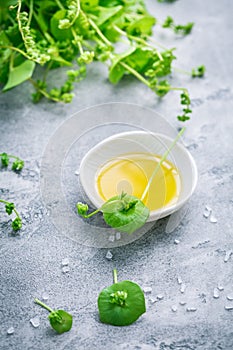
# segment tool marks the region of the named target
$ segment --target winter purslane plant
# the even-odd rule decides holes
[[[51,0],[47,1],[35,0],[0,0],[0,82],[3,86],[2,90],[6,91],[29,79],[35,88],[33,99],[36,103],[43,97],[53,100],[67,103],[72,101],[74,85],[86,76],[86,66],[94,61],[101,61],[108,65],[110,82],[116,84],[126,75],[132,75],[146,85],[160,97],[162,97],[172,90],[180,91],[183,111],[178,120],[184,121],[190,118],[191,111],[189,94],[186,88],[172,86],[169,77],[173,69],[172,65],[175,58],[174,49],[167,49],[162,45],[153,41],[152,30],[157,21],[147,10],[143,0],[132,0],[128,1],[118,0]],[[63,66],[67,67],[67,80],[59,87],[48,88],[46,80],[49,71]],[[194,23],[189,23],[185,25],[176,25],[171,17],[167,17],[161,27],[170,28],[180,35],[186,35],[190,33]],[[33,78],[36,65],[44,66],[44,75],[39,81]],[[190,71],[190,77],[201,77],[204,73],[205,68],[201,66]],[[125,45],[124,52],[118,53],[118,44],[124,41]],[[183,95],[188,96],[184,101]]]

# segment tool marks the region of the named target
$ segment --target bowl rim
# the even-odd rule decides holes
[[[116,139],[124,138],[128,136],[144,135],[149,134],[149,135],[159,137],[164,140],[171,142],[175,139],[161,133],[139,130],[133,130],[114,134],[106,138],[98,143],[87,152],[82,159],[80,163],[79,172],[79,176],[81,184],[85,192],[89,199],[94,205],[94,206],[99,207],[100,201],[104,202],[99,195],[98,200],[92,190],[87,193],[82,171],[84,167],[86,161],[91,153],[95,152],[106,144]],[[175,145],[179,148],[184,152],[187,157],[189,161],[192,172],[192,185],[188,194],[181,200],[178,199],[177,202],[169,206],[169,203],[167,206],[151,211],[149,216],[147,222],[154,221],[169,215],[180,209],[189,199],[192,195],[197,185],[198,177],[198,172],[196,162],[191,154],[180,141]],[[123,155],[123,153],[119,153],[119,155]],[[99,169],[97,167],[96,171]],[[111,157],[108,158],[111,159]]]

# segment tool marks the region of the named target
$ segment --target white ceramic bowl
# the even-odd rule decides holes
[[[161,155],[166,151],[173,141],[170,137],[162,134],[142,131],[130,131],[117,134],[107,138],[91,149],[84,157],[81,162],[79,171],[81,184],[90,201],[98,208],[104,203],[97,190],[96,181],[98,172],[103,165],[110,160],[131,153],[149,153]],[[171,214],[181,208],[189,199],[193,193],[197,183],[197,168],[194,159],[181,143],[177,143],[172,150],[167,159],[175,165],[179,172],[181,179],[181,190],[176,202],[169,206],[168,205],[157,210],[151,211],[148,221],[153,221]]]

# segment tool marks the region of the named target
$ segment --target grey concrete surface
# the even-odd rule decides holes
[[[25,167],[19,176],[7,170],[0,169],[0,196],[15,202],[24,219],[24,226],[19,235],[11,235],[9,219],[1,208],[0,242],[0,349],[31,350],[95,349],[166,350],[170,349],[211,350],[233,350],[233,310],[228,310],[224,307],[233,307],[233,301],[226,298],[233,295],[233,244],[232,234],[233,184],[233,124],[232,120],[233,100],[232,80],[233,74],[232,54],[233,28],[232,23],[233,3],[229,0],[200,0],[178,1],[173,4],[160,4],[155,1],[147,0],[148,9],[157,17],[163,19],[170,13],[179,22],[195,21],[195,26],[191,35],[181,39],[168,32],[156,31],[154,36],[168,45],[177,47],[177,67],[189,68],[204,63],[207,69],[206,77],[202,80],[192,80],[185,76],[174,74],[174,85],[184,85],[189,89],[193,102],[193,113],[183,140],[197,162],[199,174],[198,186],[191,200],[183,212],[181,222],[175,230],[168,232],[168,218],[160,220],[142,237],[129,244],[111,249],[113,260],[106,260],[107,248],[89,247],[72,240],[56,228],[41,195],[40,186],[40,169],[44,151],[56,129],[68,120],[70,116],[84,108],[107,102],[119,102],[136,103],[160,113],[175,128],[180,126],[175,117],[179,109],[179,95],[171,92],[161,101],[144,86],[133,79],[126,79],[116,87],[107,82],[107,69],[99,64],[93,64],[89,69],[88,77],[78,85],[73,103],[68,105],[55,104],[44,101],[34,106],[29,98],[33,88],[27,83],[5,94],[0,94],[0,150],[19,155],[25,160]],[[119,280],[131,279],[143,286],[150,286],[153,292],[146,294],[147,312],[133,325],[126,327],[115,327],[101,324],[98,317],[96,300],[101,289],[112,283],[112,270],[115,266],[119,272]],[[47,303],[52,307],[65,309],[73,314],[74,322],[72,330],[64,335],[56,335],[49,326],[46,311],[34,304],[34,297],[42,298],[45,292],[48,297]],[[211,207],[218,223],[212,223],[202,215],[206,205]],[[69,272],[63,273],[61,264],[64,257],[69,259]],[[39,328],[34,328],[29,320],[36,316],[40,318]],[[57,83],[63,76],[51,72],[51,82]],[[182,280],[186,287],[182,294],[177,278]],[[162,295],[163,299],[153,303],[157,295]],[[14,326],[14,333],[10,335],[6,331]],[[214,290],[218,288],[219,298],[214,297]],[[177,312],[172,311],[171,307],[177,307]],[[196,311],[186,310],[194,307]]]

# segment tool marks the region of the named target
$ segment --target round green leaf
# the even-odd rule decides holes
[[[125,195],[122,200],[123,204],[123,208],[117,204],[115,210],[111,210],[103,211],[103,216],[106,223],[110,226],[122,232],[126,232],[130,234],[132,233],[144,225],[148,217],[150,212],[148,208],[144,204],[141,200],[136,197],[129,195]],[[122,196],[117,196],[110,199],[107,203],[119,200]]]
[[[121,281],[123,282],[116,283],[102,290],[98,298],[98,304],[99,314],[101,322],[117,326],[124,326],[129,325],[136,321],[142,314],[146,312],[145,299],[144,294],[140,286],[133,282],[129,281]],[[113,295],[117,292],[124,292],[127,296],[122,306],[121,305],[113,301]]]
[[[56,310],[52,312],[51,312],[48,317],[52,328],[58,333],[61,334],[70,330],[72,326],[72,315],[63,310]]]
[[[70,40],[73,39],[73,36],[70,28],[66,29],[59,29],[60,20],[65,19],[66,17],[67,11],[65,10],[60,10],[56,12],[51,19],[50,23],[50,27],[52,35],[59,41],[64,41],[68,39]]]

